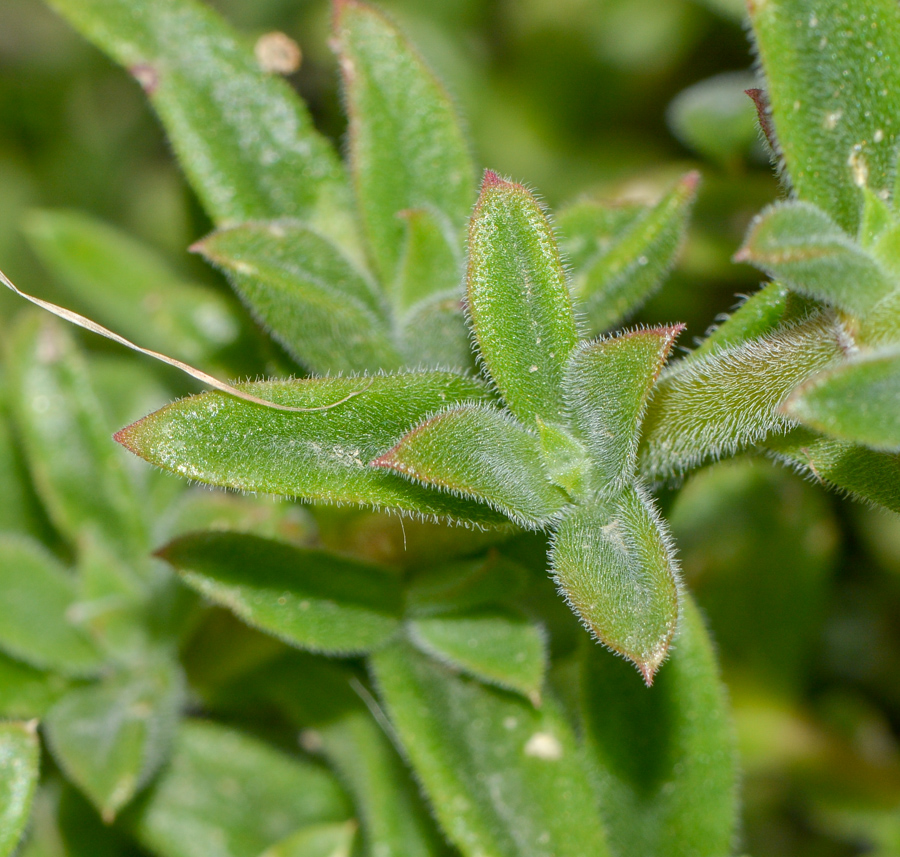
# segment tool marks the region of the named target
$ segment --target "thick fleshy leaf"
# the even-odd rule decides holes
[[[649,686],[666,655],[678,621],[679,605],[678,573],[669,538],[663,522],[648,496],[640,489],[629,486],[618,496],[592,505],[575,507],[563,519],[555,536],[551,554],[552,568],[560,589],[585,626],[601,643],[634,662]]]
[[[347,800],[334,778],[321,767],[290,757],[262,742],[234,730],[209,723],[185,721],[179,729],[172,759],[141,808],[135,826],[138,839],[150,850],[162,857],[245,857],[258,854],[304,825],[344,821],[351,815]]]
[[[595,647],[585,647],[582,654],[581,697],[583,731],[596,776],[596,785],[613,852],[644,857],[720,857],[731,852],[737,816],[737,754],[725,689],[720,682],[713,647],[698,610],[687,596],[670,660],[650,692],[638,685],[626,665]]]
[[[174,403],[117,433],[116,439],[137,454],[156,465],[201,482],[238,489],[302,497],[306,499],[361,504],[490,523],[500,523],[505,519],[485,506],[421,487],[398,475],[368,465],[370,461],[392,447],[409,429],[437,410],[458,403],[487,398],[487,391],[481,383],[453,373],[427,372],[365,378],[318,379],[264,382],[240,386],[276,401],[298,407],[324,407],[362,390],[354,399],[329,409],[305,413],[281,412],[252,405],[219,393],[206,393]]]
[[[759,0],[748,4],[758,55],[766,76],[766,87],[780,153],[796,195],[826,210],[845,230],[855,234],[861,201],[860,187],[864,184],[876,192],[890,192],[894,173],[894,156],[898,130],[893,118],[900,114],[900,67],[894,60],[900,50],[900,14],[893,0],[861,0],[850,5],[841,0],[826,0],[813,6],[806,0]]]
[[[817,306],[812,300],[794,292],[781,283],[773,282],[767,284],[748,298],[722,322],[712,329],[699,345],[683,359],[693,360],[711,353],[738,345],[749,340],[758,339],[775,332],[779,327],[805,319]]]
[[[28,820],[38,778],[40,751],[35,721],[25,723],[9,722],[0,724],[0,857],[7,857],[14,852]]]
[[[900,512],[900,454],[879,451],[824,436],[805,428],[797,428],[787,434],[770,438],[766,442],[766,449],[774,458],[788,464],[817,481],[832,485],[860,499],[881,505],[896,512]]]
[[[356,823],[352,821],[339,824],[322,824],[305,826],[264,851],[259,857],[350,857],[357,829]]]
[[[565,363],[577,340],[576,326],[564,270],[552,230],[540,205],[525,187],[503,180],[490,170],[485,174],[480,197],[470,224],[467,287],[469,315],[485,369],[513,413],[530,428],[538,416],[550,422],[560,422],[563,409],[561,385]]]
[[[819,299],[852,313],[865,314],[880,300],[894,290],[896,284],[878,261],[838,227],[829,215],[809,203],[790,202],[774,204],[753,220],[742,249],[735,255],[735,260],[753,264],[791,288],[811,297]]]
[[[595,342],[582,342],[568,361],[564,383],[564,390],[571,428],[583,439],[591,457],[594,471],[591,488],[607,496],[617,493],[633,475],[636,463],[640,426],[652,388],[682,327],[643,329]]]
[[[109,441],[110,428],[94,391],[88,369],[67,329],[49,316],[25,314],[8,341],[10,402],[36,488],[53,522],[74,544],[86,530],[99,529],[110,544],[121,546],[123,553],[141,556],[146,550],[144,519],[134,483],[130,479],[120,452]]]
[[[55,759],[69,778],[91,800],[106,822],[111,822],[118,813],[147,782],[167,757],[183,696],[181,674],[169,664],[161,664],[144,666],[139,672],[113,675],[99,683],[70,691],[48,712],[45,724],[47,741]]]
[[[412,619],[409,624],[410,639],[421,650],[451,667],[462,671],[483,681],[524,694],[535,703],[539,702],[547,660],[546,638],[542,628],[519,612],[500,608],[482,608],[463,612],[451,612]]]
[[[415,208],[402,212],[406,225],[406,239],[397,278],[394,298],[398,306],[406,310],[437,295],[454,296],[461,300],[464,271],[461,255],[463,247],[459,233],[441,213],[431,208]]]
[[[402,438],[398,444],[372,462],[373,466],[392,470],[420,483],[484,502],[526,527],[537,527],[559,513],[565,502],[565,495],[549,482],[542,465],[538,438],[497,408],[467,407],[444,411],[420,424]]]
[[[827,371],[815,375],[795,390],[782,406],[788,415],[809,427],[840,439],[857,443],[886,451],[900,452],[900,348],[867,353]]]
[[[839,536],[829,497],[820,488],[783,469],[756,459],[742,458],[702,469],[680,490],[668,518],[677,543],[684,577],[714,635],[727,676],[735,686],[742,679],[790,698],[802,693],[803,679],[820,646],[827,601],[832,591],[832,575],[839,552]]]
[[[394,292],[406,237],[406,228],[400,214],[415,208],[432,207],[448,219],[451,226],[461,237],[475,198],[475,176],[467,145],[451,100],[410,44],[383,15],[357,0],[340,0],[335,5],[335,32],[349,117],[349,144],[354,183],[370,255],[385,287]],[[402,294],[395,294],[398,305],[406,302]]]
[[[292,651],[289,656],[273,663],[249,679],[249,683],[279,710],[300,733],[301,744],[311,752],[322,752],[351,796],[360,822],[365,854],[393,857],[445,857],[449,850],[423,802],[421,791],[403,762],[385,726],[380,710],[354,671],[339,662]],[[245,704],[248,681],[240,679],[235,683],[240,706]]]
[[[295,547],[289,544],[240,533],[210,532],[181,537],[157,552],[177,569],[187,585],[236,614],[247,623],[302,648],[337,654],[364,653],[386,642],[398,629],[403,604],[398,576],[379,567],[320,551]]]
[[[398,642],[376,654],[372,660],[375,677],[394,727],[447,835],[466,857],[478,855],[532,857],[601,857],[608,854],[603,827],[597,814],[586,771],[570,727],[552,698],[546,698],[539,710],[521,698],[461,676],[420,653],[407,643]]]
[[[192,247],[226,272],[235,289],[257,319],[300,363],[319,374],[398,368],[400,358],[390,336],[388,318],[377,288],[333,242],[299,221],[276,221],[267,223],[251,223],[217,231]]]
[[[687,146],[708,159],[726,168],[739,168],[759,139],[756,113],[753,103],[744,92],[756,86],[757,80],[753,72],[726,72],[696,83],[679,93],[669,105],[667,112],[668,123],[674,134]]]
[[[69,688],[70,680],[60,674],[39,670],[29,666],[4,654],[0,654],[0,686],[3,690],[0,700],[0,718],[23,719],[40,718]]]
[[[448,369],[474,373],[476,369],[474,353],[469,329],[465,318],[461,293],[454,292],[445,294],[440,293],[415,305],[401,320],[401,338],[405,364],[412,367]]]
[[[499,605],[508,603],[524,592],[530,580],[527,569],[492,550],[487,557],[451,563],[423,570],[409,584],[406,593],[407,606],[412,616],[425,617],[446,612],[465,611],[489,605]]]
[[[749,340],[729,348],[715,349],[701,357],[679,361],[664,372],[648,407],[643,426],[640,466],[644,474],[653,479],[680,474],[707,459],[730,454],[789,429],[792,423],[778,408],[794,388],[813,374],[842,360],[845,334],[829,314],[819,313],[803,322],[785,326],[762,338]]]
[[[574,267],[573,292],[584,304],[590,330],[595,333],[614,328],[655,293],[674,264],[684,238],[700,175],[693,172],[688,174],[654,206],[604,205],[590,201],[577,203],[559,213],[557,222],[562,252]]]
[[[287,82],[263,70],[251,49],[209,8],[193,0],[162,0],[149,5],[138,15],[131,0],[52,0],[51,4],[85,36],[131,72],[155,106],[188,177],[210,215],[220,225],[290,216],[308,221],[340,242],[353,246],[355,241],[349,185],[337,154],[313,126],[309,113]]]
[[[110,226],[85,214],[72,211],[33,211],[25,223],[26,235],[39,258],[91,316],[147,347],[192,363],[202,362],[217,351],[235,343],[241,332],[239,308],[231,301],[209,288],[189,282],[151,248]]]
[[[0,650],[39,669],[51,669],[67,675],[79,676],[97,672],[102,665],[102,658],[90,638],[73,620],[78,593],[75,579],[37,542],[12,534],[0,535],[0,617]]]

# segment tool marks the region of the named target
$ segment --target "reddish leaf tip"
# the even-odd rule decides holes
[[[680,181],[681,186],[690,193],[694,192],[698,186],[701,180],[701,174],[699,170],[690,170]]]
[[[489,169],[485,169],[482,185],[482,190],[490,188],[510,184],[503,179],[494,171]]]
[[[139,63],[129,67],[129,71],[147,95],[153,95],[158,87],[159,83],[159,75],[156,67],[148,63]]]
[[[206,238],[200,239],[192,243],[187,249],[189,253],[201,254],[205,254],[205,244]]]
[[[396,465],[396,447],[369,462],[369,467],[375,467],[389,469],[394,469]]]
[[[738,250],[732,257],[732,261],[736,263],[750,262],[752,257],[751,249],[746,246]]]

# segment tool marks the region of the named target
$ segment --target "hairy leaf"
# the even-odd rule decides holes
[[[785,402],[783,408],[788,415],[809,427],[835,437],[886,451],[900,452],[900,349],[894,348],[862,354],[857,358],[814,376],[797,388]]]
[[[792,466],[800,472],[820,482],[832,485],[860,499],[880,505],[900,513],[900,454],[878,451],[841,440],[823,436],[806,428],[798,428],[782,436],[769,438],[764,447],[774,458]]]
[[[356,822],[351,821],[340,824],[321,824],[305,826],[264,851],[260,857],[350,857],[357,828]]]
[[[459,371],[474,372],[476,367],[470,334],[463,311],[461,294],[455,292],[437,294],[416,304],[401,320],[400,331],[405,364],[412,367],[449,369]]]
[[[4,533],[0,538],[0,613],[0,649],[18,659],[40,669],[51,669],[66,675],[79,676],[97,672],[102,665],[102,659],[96,647],[81,627],[75,624],[77,592],[76,581],[40,544],[24,537]]]
[[[147,551],[144,519],[134,483],[130,480],[119,451],[109,443],[109,430],[85,364],[68,331],[53,318],[25,314],[8,341],[10,402],[36,488],[53,522],[74,544],[86,530],[99,529],[111,544],[120,546],[126,554],[139,555]]]
[[[892,186],[898,129],[890,119],[900,114],[900,67],[894,60],[900,48],[900,14],[893,0],[862,0],[849,5],[842,0],[829,0],[813,5],[805,0],[756,0],[748,5],[758,54],[766,76],[766,88],[781,156],[796,194],[828,212],[848,232],[855,233],[859,218],[862,185],[887,194]]]
[[[474,201],[475,176],[466,141],[450,99],[410,44],[383,15],[357,0],[341,0],[336,5],[335,32],[349,116],[349,148],[356,194],[372,261],[385,286],[394,293],[397,304],[404,305],[405,297],[396,293],[398,267],[405,249],[406,231],[400,212],[431,206],[448,219],[452,229],[461,235]]]
[[[489,170],[483,181],[481,194],[469,227],[468,311],[484,366],[512,412],[530,428],[536,417],[559,423],[563,407],[561,385],[565,363],[578,338],[566,280],[553,232],[538,202],[523,186],[502,180]]]
[[[542,628],[518,612],[500,608],[482,608],[464,612],[444,613],[412,619],[409,624],[410,639],[422,651],[453,668],[458,669],[483,681],[522,693],[534,702],[538,702],[547,664],[546,639]]]
[[[647,409],[640,455],[640,469],[651,478],[667,477],[684,472],[707,459],[729,454],[790,429],[791,421],[780,412],[779,407],[793,389],[817,371],[831,366],[843,357],[844,334],[830,315],[819,313],[803,322],[783,327],[764,337],[746,341],[729,348],[716,349],[698,358],[679,361],[664,372]]]
[[[356,244],[349,187],[341,162],[328,142],[314,128],[308,112],[286,81],[262,70],[251,49],[214,12],[194,0],[157,0],[136,14],[132,0],[51,0],[51,5],[72,23],[81,33],[131,72],[153,103],[189,179],[210,215],[220,225],[292,216],[309,222],[347,247]]]
[[[347,801],[333,777],[320,767],[289,756],[260,741],[226,727],[198,721],[184,721],[179,730],[171,763],[165,770],[136,818],[136,834],[143,845],[163,857],[242,857],[256,855],[304,825],[345,821],[351,813]]]
[[[396,474],[368,466],[373,459],[392,447],[408,430],[435,411],[453,404],[487,398],[483,384],[453,373],[425,372],[371,377],[260,382],[241,386],[280,403],[301,407],[318,407],[338,401],[355,392],[364,391],[348,402],[329,409],[306,413],[286,413],[251,405],[220,393],[205,393],[172,404],[117,433],[116,439],[145,460],[192,479],[225,487],[303,497],[312,500],[361,504],[464,519],[486,524],[503,522],[503,517],[484,506],[426,489]]]
[[[591,488],[607,496],[617,493],[633,475],[636,463],[640,426],[651,391],[677,336],[683,328],[675,327],[639,330],[596,342],[583,342],[573,353],[567,365],[563,388],[573,430],[584,440],[592,460],[594,471]]]
[[[295,547],[289,544],[240,533],[210,532],[181,537],[157,552],[177,569],[185,583],[214,602],[228,608],[247,623],[298,647],[337,654],[366,652],[386,642],[399,627],[402,601],[398,577],[380,567],[316,550]]]
[[[35,722],[20,723],[16,722],[0,723],[0,857],[7,857],[14,852],[28,820],[38,779],[40,752]]]
[[[693,172],[688,174],[653,206],[606,206],[589,201],[574,204],[560,213],[558,219],[561,249],[574,267],[573,292],[584,304],[590,330],[595,333],[613,328],[634,312],[657,291],[674,264],[684,238],[700,174]]]
[[[803,320],[816,311],[819,305],[812,300],[794,292],[781,283],[773,282],[767,284],[748,298],[732,313],[708,333],[701,343],[683,359],[691,360],[774,333],[779,327]]]
[[[462,243],[458,232],[444,215],[432,208],[420,207],[401,212],[406,225],[406,238],[400,263],[395,290],[394,299],[400,308],[407,310],[415,305],[438,295],[453,296],[459,301],[462,296],[463,273]]]
[[[391,338],[388,318],[377,288],[333,242],[299,221],[274,221],[266,223],[251,223],[217,231],[192,247],[226,272],[235,289],[255,316],[300,363],[318,374],[398,368],[401,360]]]
[[[37,255],[84,309],[99,320],[149,348],[174,356],[190,363],[202,362],[217,351],[236,342],[241,331],[238,308],[213,290],[187,281],[151,248],[110,226],[82,213],[71,211],[34,211],[28,216],[25,226],[26,234]]]
[[[571,729],[552,698],[547,698],[539,710],[521,698],[461,676],[421,654],[406,643],[398,642],[373,656],[374,673],[393,725],[447,835],[464,855],[562,857],[607,854],[604,831],[596,811],[587,776]]]
[[[875,258],[864,250],[823,211],[807,202],[776,203],[754,219],[742,248],[735,257],[736,261],[750,262],[791,288],[811,297],[819,299],[856,314],[866,314],[881,299],[895,289],[895,283]]]
[[[650,692],[636,684],[626,665],[595,647],[585,646],[582,651],[581,695],[582,724],[612,850],[617,854],[647,857],[719,857],[730,852],[737,816],[737,757],[734,736],[724,688],[719,679],[712,643],[692,599],[686,597],[670,660]]]
[[[521,525],[534,527],[549,520],[562,509],[565,499],[561,491],[549,483],[541,463],[538,438],[497,408],[467,407],[444,411],[422,423],[404,436],[396,446],[373,461],[373,466],[389,469],[425,485],[432,485],[453,493],[479,500],[502,512]]]
[[[55,759],[66,774],[93,803],[106,822],[110,823],[167,758],[182,699],[182,677],[171,665],[161,663],[151,668],[147,666],[132,674],[123,673],[106,678],[100,683],[69,691],[48,713],[45,726],[47,739]]]
[[[642,489],[629,486],[618,496],[586,506],[574,507],[563,519],[555,536],[551,553],[551,563],[558,586],[587,629],[605,646],[633,661],[649,686],[666,655],[678,620],[679,586],[676,566],[669,538],[657,511]]]

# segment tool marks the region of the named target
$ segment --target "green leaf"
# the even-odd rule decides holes
[[[431,413],[453,404],[487,398],[487,392],[480,382],[452,373],[425,372],[363,378],[310,379],[246,384],[241,387],[281,403],[301,407],[322,407],[364,390],[351,401],[329,409],[305,413],[287,413],[251,405],[218,392],[206,393],[173,403],[116,434],[116,440],[154,464],[200,482],[248,491],[279,494],[337,503],[354,503],[498,524],[506,519],[485,507],[418,486],[396,474],[368,466],[372,460],[394,445],[399,437]]]
[[[695,467],[706,459],[733,454],[743,448],[789,430],[792,424],[778,409],[794,388],[816,372],[832,365],[843,358],[844,334],[830,314],[820,312],[802,322],[784,326],[761,338],[748,340],[731,347],[715,349],[696,359],[685,359],[671,365],[661,376],[644,418],[642,444],[639,453],[641,471],[650,478],[670,477]]]
[[[529,428],[538,416],[550,422],[560,422],[563,409],[561,386],[565,363],[578,338],[568,287],[553,232],[540,205],[524,186],[501,180],[494,172],[487,171],[470,225],[467,281],[468,312],[484,366],[512,412]]]
[[[693,475],[678,495],[669,517],[678,548],[684,576],[712,630],[727,674],[734,686],[747,677],[770,693],[780,691],[789,698],[802,694],[807,670],[817,653],[839,545],[836,522],[830,508],[830,499],[817,487],[782,469],[757,459],[744,458],[708,467]]]
[[[461,676],[421,654],[406,643],[398,642],[376,654],[372,662],[377,683],[405,750],[448,837],[468,857],[477,855],[533,857],[600,857],[607,854],[603,827],[596,811],[587,776],[572,731],[552,697],[546,699],[539,710],[521,698]]]
[[[6,343],[8,348],[9,386],[11,405],[35,485],[53,523],[75,544],[86,530],[99,529],[111,544],[120,546],[126,555],[141,555],[146,551],[147,537],[137,491],[126,470],[120,453],[109,441],[109,430],[83,359],[67,329],[50,316],[25,314]]]
[[[440,614],[409,620],[410,640],[420,649],[445,664],[486,682],[521,693],[538,705],[547,663],[547,646],[544,630],[519,612],[500,608],[483,608],[464,612]]]
[[[70,683],[68,679],[61,675],[36,669],[0,653],[0,687],[2,691],[0,698],[0,718],[22,719],[39,718],[68,690]]]
[[[14,852],[28,820],[38,778],[40,752],[35,721],[24,723],[10,722],[0,723],[0,857],[7,857]]]
[[[772,205],[754,219],[741,249],[735,256],[735,261],[750,262],[791,288],[855,314],[866,314],[881,299],[894,290],[896,284],[875,258],[864,250],[823,211],[808,203],[789,202]]]
[[[618,496],[586,506],[574,507],[563,519],[553,541],[551,563],[559,587],[588,630],[603,644],[634,663],[649,686],[666,655],[678,620],[680,587],[670,539],[652,502],[642,489],[629,486]]]
[[[379,723],[360,705],[310,734],[320,736],[324,754],[352,795],[361,821],[364,840],[368,854],[395,857],[432,857],[446,854],[448,850],[423,801],[420,791]]]
[[[441,213],[431,208],[420,207],[400,212],[406,224],[406,239],[400,264],[395,291],[395,302],[404,310],[440,295],[454,296],[459,302],[462,296],[463,262],[461,257],[462,245],[457,231]]]
[[[387,313],[376,287],[334,243],[305,224],[295,221],[276,221],[267,223],[252,223],[216,231],[192,247],[226,272],[234,288],[258,320],[299,362],[315,372],[321,374],[397,368],[401,360],[391,338]]]
[[[726,72],[698,82],[683,90],[670,102],[667,112],[668,123],[673,132],[687,147],[723,167],[738,169],[759,139],[756,113],[753,103],[744,92],[757,85],[756,75],[751,72]]]
[[[591,487],[606,496],[618,493],[633,476],[636,463],[640,427],[651,391],[682,326],[664,328],[641,329],[596,342],[583,342],[573,353],[567,365],[563,389],[570,416],[570,425],[586,444],[594,469]]]
[[[865,248],[871,248],[879,243],[879,239],[883,238],[888,232],[893,232],[895,228],[895,223],[891,208],[887,201],[866,187],[862,189],[863,195],[863,205],[858,234],[858,242]]]
[[[51,669],[70,676],[82,676],[97,672],[102,664],[100,655],[90,639],[75,622],[77,594],[76,580],[39,543],[15,534],[2,534],[0,538],[0,602],[3,606],[0,616],[0,650],[39,669]]]
[[[859,188],[864,185],[877,193],[891,191],[898,130],[891,120],[900,113],[900,68],[894,60],[900,50],[900,15],[893,0],[864,0],[847,5],[843,0],[826,0],[813,6],[806,0],[759,0],[748,5],[758,54],[766,79],[766,87],[781,156],[795,194],[827,211],[845,231],[856,233],[861,199]]]
[[[185,583],[214,602],[227,608],[247,623],[298,647],[335,654],[364,653],[383,644],[398,630],[403,601],[397,576],[379,567],[320,551],[300,548],[284,543],[239,533],[209,532],[181,537],[156,553],[174,566]]]
[[[244,857],[256,855],[304,825],[345,821],[351,812],[345,797],[333,777],[322,768],[284,754],[258,740],[231,729],[209,723],[185,721],[180,727],[171,763],[162,773],[135,821],[137,837],[145,847],[164,857]]]
[[[766,449],[773,457],[815,480],[835,487],[865,501],[876,503],[900,513],[900,455],[878,451],[837,439],[825,437],[805,428],[797,428],[783,436],[769,438],[766,442]]]
[[[466,611],[486,605],[498,605],[506,603],[523,593],[530,581],[527,569],[492,550],[486,557],[441,565],[423,570],[409,584],[406,594],[407,607],[414,616],[425,617],[450,611]]]
[[[45,724],[47,741],[56,760],[69,778],[90,799],[107,823],[111,823],[119,812],[148,781],[167,757],[181,704],[183,692],[181,675],[171,665],[160,663],[154,666],[146,665],[139,672],[114,674],[99,683],[70,691],[48,712]]]
[[[0,531],[14,531],[39,537],[46,537],[46,526],[44,517],[28,475],[20,446],[14,435],[8,407],[3,367],[0,365]]]
[[[264,851],[260,857],[350,857],[357,828],[356,822],[351,821],[338,824],[307,825]]]
[[[852,360],[815,375],[795,390],[782,406],[786,414],[807,426],[834,437],[890,452],[900,451],[900,349],[894,348],[861,354]]]
[[[683,359],[691,360],[774,333],[778,328],[807,318],[817,306],[812,300],[794,292],[781,283],[771,281],[744,301],[736,310],[710,331],[700,344]]]
[[[565,499],[561,491],[550,483],[541,464],[539,439],[499,409],[473,406],[444,411],[420,424],[402,438],[398,444],[372,462],[374,466],[394,471],[426,486],[435,486],[455,494],[485,502],[522,526],[534,528],[553,518],[563,507]]]
[[[670,660],[650,692],[636,684],[627,666],[594,647],[584,646],[581,679],[581,704],[585,739],[595,771],[597,789],[612,848],[616,854],[646,857],[720,857],[731,852],[737,816],[737,753],[725,690],[719,679],[712,643],[691,598],[683,599],[683,615]]]
[[[355,0],[341,0],[337,3],[334,26],[349,119],[349,148],[355,188],[365,234],[373,264],[386,288],[394,293],[397,304],[405,305],[405,296],[397,291],[397,274],[406,241],[406,229],[400,214],[413,209],[432,208],[448,219],[451,229],[461,235],[474,203],[475,176],[466,141],[453,106],[445,91],[406,39],[377,11]]]
[[[98,320],[147,347],[192,363],[202,362],[216,352],[236,342],[242,330],[237,307],[213,290],[187,281],[152,249],[118,230],[85,214],[72,211],[32,211],[25,221],[25,231],[31,245],[41,260],[86,311]]]
[[[214,12],[193,0],[158,0],[136,16],[132,0],[51,0],[51,5],[87,38],[128,69],[141,85],[157,111],[187,175],[209,214],[220,225],[283,217],[304,219],[347,247],[356,245],[349,186],[343,168],[331,145],[314,128],[308,112],[288,83],[262,70],[251,49]]]
[[[415,305],[401,320],[400,336],[406,365],[416,367],[437,367],[474,373],[476,369],[471,337],[462,308],[461,294],[455,292],[451,294],[440,293]]]
[[[300,733],[301,744],[312,752],[321,752],[351,795],[362,827],[363,853],[373,855],[384,854],[390,857],[433,857],[446,855],[448,850],[423,801],[420,788],[413,780],[386,731],[382,714],[355,672],[336,661],[293,651],[247,680],[237,680],[237,691],[243,706],[249,684],[276,707]]]
[[[589,201],[577,203],[560,212],[557,221],[562,253],[574,267],[573,294],[584,303],[590,332],[598,333],[617,326],[655,293],[674,264],[685,236],[689,217],[700,175],[691,171],[653,206],[605,205]]]

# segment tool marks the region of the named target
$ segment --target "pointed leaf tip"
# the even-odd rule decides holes
[[[501,178],[495,171],[489,169],[485,169],[482,185],[482,190],[494,187],[506,185],[510,183]]]

